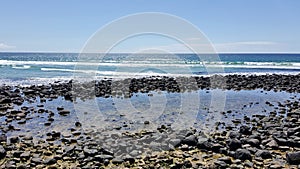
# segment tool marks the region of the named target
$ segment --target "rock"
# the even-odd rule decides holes
[[[260,157],[263,159],[271,159],[272,157],[272,155],[269,151],[265,150],[258,150],[255,154],[255,156]]]
[[[170,139],[169,143],[175,147],[178,147],[180,145],[181,141],[180,139]]]
[[[116,157],[114,158],[110,161],[114,164],[119,164],[123,163],[123,159],[119,157]]]
[[[217,160],[217,161],[214,162],[214,164],[213,168],[224,169],[225,169],[229,166],[225,163],[227,162]]]
[[[59,111],[60,116],[61,115],[65,115],[70,114],[70,111],[66,110],[63,110]]]
[[[244,167],[245,166],[249,168],[253,168],[253,163],[249,161],[247,161],[244,163]]]
[[[20,158],[22,158],[29,159],[30,157],[30,151],[27,151],[23,152],[21,155],[20,153]]]
[[[1,135],[0,136],[0,144],[2,142],[6,142],[7,140],[7,136],[3,134]]]
[[[0,99],[0,104],[7,104],[12,102],[13,101],[9,98],[2,98],[4,99]]]
[[[234,151],[242,147],[241,141],[237,139],[229,139],[227,142],[227,146],[228,146],[230,150]]]
[[[23,90],[23,93],[26,95],[31,94],[35,94],[35,91],[30,89],[27,89]]]
[[[0,145],[0,159],[4,158],[6,155],[6,151],[2,145]]]
[[[31,159],[31,163],[32,162],[36,164],[41,164],[42,163],[42,159],[38,157],[35,157]]]
[[[55,164],[57,160],[54,158],[48,157],[44,159],[44,164],[50,165]]]
[[[232,138],[239,138],[240,137],[240,133],[233,131],[232,130],[229,134],[229,137]]]
[[[266,144],[266,146],[271,148],[274,149],[278,149],[278,145],[276,141],[275,140],[271,140],[270,142]]]
[[[185,166],[185,168],[192,168],[192,164],[189,160],[185,160],[183,163],[183,166]]]
[[[257,139],[255,139],[251,138],[253,139],[248,139],[247,138],[246,143],[249,144],[254,147],[259,147],[260,143],[261,142]]]
[[[250,160],[251,162],[252,159],[251,154],[248,150],[244,149],[238,149],[235,153],[235,157],[236,159],[245,160]]]
[[[98,153],[98,150],[96,149],[90,149],[84,148],[83,153],[84,151],[84,154],[88,156],[92,156]]]
[[[124,159],[123,157],[124,161],[128,161],[131,165],[132,164],[135,162],[135,159],[129,155],[125,155]]]
[[[199,139],[201,140],[198,140],[197,148],[198,147],[200,149],[207,150],[211,150],[212,144],[212,143],[207,140]]]
[[[249,126],[244,125],[240,127],[240,133],[246,135],[251,135],[252,134],[251,130]]]
[[[223,161],[227,164],[232,164],[232,161],[230,157],[222,157],[217,159],[219,160],[217,161]]]
[[[296,152],[291,152],[286,154],[286,160],[287,160],[289,164],[299,165],[300,163],[300,151]]]
[[[81,127],[83,125],[79,122],[75,122],[75,126],[77,127]]]
[[[109,155],[97,155],[96,154],[95,159],[101,161],[99,162],[104,162],[106,160],[110,160],[114,158],[113,156]]]
[[[19,142],[19,137],[15,136],[14,136],[10,138],[10,142],[12,143],[16,143]]]
[[[198,142],[196,136],[195,135],[191,135],[185,138],[181,141],[181,144],[187,144],[189,146],[196,146]]]
[[[279,146],[287,146],[288,144],[288,143],[287,139],[283,138],[278,138],[274,137],[274,138]]]
[[[60,111],[64,110],[64,107],[57,107],[57,110]]]
[[[221,148],[224,148],[221,144],[217,143],[213,143],[211,149],[213,152],[219,153]]]

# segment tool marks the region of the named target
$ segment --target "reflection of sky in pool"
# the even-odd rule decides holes
[[[75,103],[81,107],[75,111],[73,103],[60,98],[45,102],[46,103],[40,103],[38,99],[29,104],[25,102],[21,107],[24,105],[31,107],[41,104],[44,104],[44,109],[55,112],[54,121],[50,126],[43,126],[47,119],[48,113],[37,113],[31,112],[26,116],[33,118],[27,120],[25,124],[18,124],[14,122],[13,125],[21,130],[15,133],[22,133],[39,136],[52,130],[64,132],[68,132],[70,128],[74,127],[75,121],[80,121],[85,129],[91,128],[111,129],[117,126],[122,126],[121,131],[140,129],[148,129],[147,127],[156,127],[162,124],[173,124],[177,122],[178,118],[185,118],[190,126],[194,126],[194,123],[202,125],[205,124],[211,102],[211,97],[212,91],[217,92],[222,90],[204,90],[182,93],[152,92],[150,93],[136,93],[130,98],[98,98],[84,101],[78,100]],[[282,103],[289,99],[299,99],[299,95],[291,93],[256,90],[246,91],[248,90],[236,91],[225,91],[226,95],[226,102],[224,112],[230,111],[230,113],[225,113],[220,120],[226,123],[231,123],[232,119],[238,118],[242,120],[246,114],[250,117],[254,114],[266,114],[272,111],[278,111],[273,107],[266,105],[266,100],[276,106],[280,102]],[[66,110],[71,110],[71,114],[64,116],[57,115],[57,106],[63,106]],[[154,126],[148,125],[144,125],[144,121],[150,121]],[[6,120],[4,115],[0,119],[2,123]],[[193,113],[194,110],[188,108],[193,108],[197,107],[197,112]],[[215,115],[220,115],[220,112],[211,112]],[[185,98],[188,102],[182,103]],[[187,106],[182,104],[189,104],[192,106]],[[36,110],[40,109],[37,106]]]

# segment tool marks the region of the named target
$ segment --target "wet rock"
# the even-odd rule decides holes
[[[79,122],[75,122],[75,126],[77,127],[81,127],[83,125]]]
[[[120,157],[116,157],[114,158],[110,161],[114,164],[119,164],[123,163],[123,159]]]
[[[181,141],[181,144],[185,144],[189,146],[196,146],[198,142],[197,137],[195,135],[191,135],[185,138]]]
[[[135,159],[129,155],[125,155],[124,159],[123,157],[124,161],[128,162],[127,161],[131,164],[133,164],[135,161]]]
[[[250,160],[251,162],[252,159],[251,154],[248,150],[244,149],[238,149],[235,153],[235,157],[236,159],[245,160]]]
[[[197,146],[199,149],[206,150],[211,150],[212,144],[209,140],[200,139],[199,141],[198,139],[198,143]]]
[[[296,152],[290,152],[286,154],[286,159],[289,164],[293,164],[298,165],[300,164],[300,151]]]
[[[225,163],[227,162],[217,160],[217,161],[214,162],[214,164],[213,168],[224,169],[226,169],[228,166],[229,165]]]
[[[232,138],[239,138],[240,137],[240,133],[232,131],[229,133],[229,137]]]
[[[237,139],[229,139],[227,142],[227,146],[228,146],[230,150],[234,151],[242,147],[241,141]]]
[[[244,125],[240,127],[240,133],[246,135],[251,135],[252,134],[251,129],[249,126]]]
[[[272,157],[272,155],[269,151],[265,150],[258,150],[255,154],[255,156],[260,157],[263,159],[271,159]]]
[[[55,164],[57,160],[54,158],[48,157],[46,158],[45,158],[43,162],[44,162],[44,164],[50,165]]]
[[[223,161],[227,164],[232,164],[232,161],[230,157],[222,157],[217,159],[219,160],[217,161]]]
[[[32,162],[36,164],[41,164],[42,163],[42,159],[38,157],[35,157],[31,159],[31,163]]]
[[[21,124],[25,124],[26,122],[26,120],[24,119],[20,120],[16,123]]]
[[[0,159],[4,158],[6,155],[6,151],[2,145],[0,145]]]
[[[3,134],[1,135],[0,136],[0,144],[2,142],[6,142],[7,140],[7,136]]]
[[[95,159],[101,161],[102,162],[106,160],[110,160],[114,158],[112,155],[97,155],[96,154]]]
[[[180,145],[181,141],[180,139],[170,139],[169,143],[175,147],[178,147]]]
[[[84,148],[84,150],[83,150],[85,155],[90,156],[92,156],[98,153],[98,150],[96,149],[92,149]]]
[[[58,112],[60,113],[59,114],[64,116],[70,114],[70,111],[66,110],[62,110]]]
[[[13,101],[9,98],[3,98],[1,99],[0,100],[0,104],[4,104],[11,103]]]
[[[266,144],[266,146],[271,148],[274,149],[278,149],[278,145],[276,141],[274,140],[272,140]]]
[[[30,151],[27,151],[23,152],[21,155],[20,153],[20,158],[29,159],[30,157]]]
[[[34,94],[35,94],[35,90],[28,89],[24,89],[26,90],[23,90],[23,92],[25,95]]]
[[[60,111],[64,110],[64,107],[57,107],[57,110]]]
[[[246,139],[246,143],[249,144],[254,147],[259,147],[260,143],[261,142],[257,139]]]
[[[12,143],[16,143],[19,142],[19,137],[18,136],[14,136],[10,138],[10,142]]]

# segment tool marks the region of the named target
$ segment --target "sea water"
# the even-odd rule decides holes
[[[57,81],[69,80],[80,73],[81,76],[94,77],[98,79],[109,78],[126,78],[152,76],[204,76],[214,74],[296,74],[300,73],[300,54],[222,54],[214,55],[213,59],[204,59],[210,57],[210,54],[156,54],[107,54],[100,57],[93,57],[93,59],[89,59],[88,55],[97,55],[95,54],[88,54],[84,55],[76,53],[0,53],[0,83],[4,84],[26,84],[47,83]],[[85,65],[81,67],[77,65]]]

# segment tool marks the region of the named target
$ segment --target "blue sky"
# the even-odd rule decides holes
[[[119,0],[103,1],[91,0],[87,1],[71,0],[55,0],[47,1],[29,0],[25,1],[9,0],[0,0],[0,51],[23,51],[28,52],[35,51],[58,52],[80,52],[86,41],[100,28],[114,20],[127,15],[142,12],[160,12],[172,14],[183,18],[197,26],[209,39],[214,45],[218,52],[279,52],[300,53],[300,0],[249,0],[245,1],[237,0],[191,0],[187,1],[181,0],[174,1],[168,0],[160,1],[162,0]],[[178,52],[182,52],[180,46],[171,41],[160,38],[148,37],[146,38],[138,38],[120,46],[116,51],[119,52],[128,52],[137,50],[144,47],[161,47],[170,49]]]

